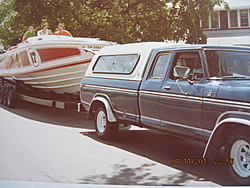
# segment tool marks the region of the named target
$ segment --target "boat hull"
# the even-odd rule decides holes
[[[88,66],[93,56],[93,52],[104,47],[105,46],[112,45],[112,43],[96,40],[98,39],[81,40],[79,39],[73,40],[73,38],[67,37],[54,38],[53,39],[40,41],[38,37],[36,37],[37,41],[33,41],[29,43],[21,45],[16,48],[11,50],[0,56],[0,76],[10,78],[16,81],[20,81],[25,84],[35,88],[41,89],[47,91],[52,91],[59,94],[70,93],[74,93],[79,91],[80,82],[83,77]]]

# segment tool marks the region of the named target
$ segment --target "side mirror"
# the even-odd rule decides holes
[[[189,78],[190,70],[190,68],[189,67],[179,66],[175,66],[174,69],[174,77],[179,78]]]
[[[179,79],[183,79],[187,80],[190,84],[194,84],[188,80],[190,79],[186,79],[189,77],[190,73],[190,69],[189,67],[179,66],[175,66],[174,69],[174,77],[176,77],[177,78],[176,83],[181,92],[185,95],[188,95],[188,93],[184,92],[184,91],[180,85],[179,83]]]

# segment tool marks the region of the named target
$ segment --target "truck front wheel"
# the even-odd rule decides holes
[[[103,140],[109,140],[113,139],[116,135],[118,131],[119,126],[118,123],[114,122],[114,123],[108,121],[107,115],[106,111],[104,107],[99,107],[96,112],[95,115],[95,126],[96,132],[99,138],[101,138]]]
[[[239,132],[231,136],[230,137],[226,145],[226,155],[233,159],[235,164],[231,165],[226,165],[228,171],[231,178],[236,184],[241,185],[250,185],[250,141],[249,128],[245,131]]]

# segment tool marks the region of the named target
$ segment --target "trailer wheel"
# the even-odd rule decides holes
[[[3,104],[4,104],[4,94],[5,86],[2,86],[0,90],[0,103]]]
[[[7,106],[8,90],[8,87],[6,86],[4,86],[3,93],[3,105]]]
[[[116,123],[109,122],[107,118],[107,114],[105,108],[103,107],[99,107],[96,112],[95,115],[95,126],[96,132],[99,138],[101,138],[103,140],[109,140],[113,139],[116,135],[118,131],[119,127],[118,123],[114,122]]]
[[[249,128],[247,131],[243,132],[244,131],[239,131],[235,134],[229,137],[228,143],[226,145],[226,156],[228,156],[234,160],[234,164],[232,165],[226,165],[227,171],[229,173],[230,179],[231,179],[238,185],[250,185],[250,137],[249,132],[248,134]]]
[[[16,106],[17,102],[17,98],[16,93],[13,87],[9,87],[5,90],[7,90],[7,95],[5,105],[11,108],[14,108]]]

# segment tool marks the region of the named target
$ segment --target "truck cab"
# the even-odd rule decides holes
[[[184,45],[160,43],[137,43],[104,48],[95,55],[81,83],[81,100],[84,107],[88,110],[89,119],[95,119],[95,125],[98,136],[103,139],[111,139],[116,135],[120,124],[130,124],[157,130],[176,136],[194,140],[204,144],[203,158],[212,160],[219,158],[222,164],[231,163],[226,166],[230,176],[236,183],[245,185],[250,184],[250,62],[250,48],[245,47],[194,45]]]

